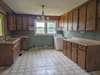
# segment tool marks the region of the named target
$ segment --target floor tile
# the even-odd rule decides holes
[[[23,55],[18,57],[13,65],[9,68],[5,70],[0,70],[0,75],[90,75],[90,74],[81,69],[79,66],[66,57],[64,56],[62,52],[51,49],[50,50],[48,49],[46,50],[34,50],[26,51]]]

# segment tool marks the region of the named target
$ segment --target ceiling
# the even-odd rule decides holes
[[[24,14],[30,14],[41,15],[42,11],[41,13],[42,9],[41,11],[42,8],[41,7],[42,4],[46,5],[45,9],[44,13],[45,11],[45,15],[58,16],[59,16],[65,13],[66,12],[67,12],[76,7],[82,4],[87,1],[89,0],[3,0],[5,3],[17,13]]]

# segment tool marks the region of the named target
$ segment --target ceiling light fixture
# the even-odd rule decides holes
[[[49,20],[49,16],[48,18],[45,14],[45,9],[46,5],[42,4],[41,7],[41,15],[36,17],[38,18],[36,19],[40,20],[45,21],[45,19]]]
[[[45,20],[45,14],[44,10],[46,6],[44,5],[45,4],[41,5],[42,9],[41,20]]]

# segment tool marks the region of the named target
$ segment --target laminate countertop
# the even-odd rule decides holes
[[[87,39],[77,37],[74,37],[70,38],[64,38],[63,40],[67,41],[81,45],[88,46],[100,45],[100,41]]]
[[[19,37],[13,37],[7,38],[4,40],[0,40],[0,44],[15,44],[16,42],[17,41],[18,41],[22,38],[29,38],[26,36],[21,36]]]

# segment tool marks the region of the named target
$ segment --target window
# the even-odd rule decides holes
[[[35,33],[38,34],[55,34],[56,32],[56,22],[52,21],[46,21],[48,22],[40,21],[36,21],[36,27],[35,25],[36,30]]]
[[[45,34],[45,24],[46,23],[42,22],[37,21],[36,24],[36,34]]]
[[[0,36],[3,36],[3,21],[2,23],[3,19],[3,17],[0,13]]]
[[[56,32],[56,22],[47,22],[47,34],[55,34]]]

